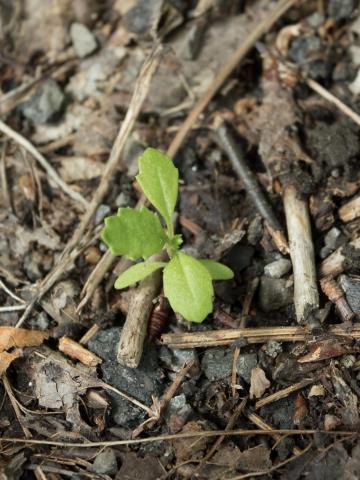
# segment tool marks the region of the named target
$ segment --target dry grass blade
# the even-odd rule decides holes
[[[10,138],[16,143],[23,148],[34,157],[43,168],[46,172],[51,180],[60,188],[71,198],[85,207],[87,207],[88,203],[86,199],[79,193],[74,190],[65,183],[61,178],[56,171],[48,162],[44,156],[36,149],[34,145],[20,134],[11,128],[4,122],[0,119],[0,131]]]
[[[0,444],[8,442],[13,443],[41,445],[69,448],[81,448],[104,447],[108,447],[126,445],[131,445],[163,441],[168,441],[177,440],[183,438],[206,437],[230,436],[268,435],[272,436],[276,434],[288,436],[298,436],[320,434],[324,434],[330,436],[338,436],[351,437],[360,435],[358,431],[346,431],[340,430],[334,431],[330,431],[311,429],[285,429],[281,430],[275,429],[267,431],[260,429],[238,429],[226,431],[227,430],[190,432],[156,436],[138,439],[91,442],[84,443],[74,442],[66,442],[47,440],[27,439],[23,438],[3,437],[0,438]]]

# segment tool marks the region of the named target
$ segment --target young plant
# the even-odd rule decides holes
[[[138,210],[130,208],[120,208],[117,214],[106,218],[101,237],[114,255],[118,256],[122,255],[134,261],[144,259],[142,263],[137,263],[129,268],[119,276],[115,283],[115,289],[122,289],[143,279],[158,269],[163,269],[163,284],[164,294],[168,299],[173,310],[181,314],[186,320],[201,323],[212,310],[214,294],[212,280],[225,280],[233,278],[233,271],[226,266],[213,260],[197,259],[180,251],[183,236],[175,234],[172,221],[178,194],[178,169],[174,166],[170,157],[153,148],[147,148],[139,160],[139,173],[136,178],[147,198],[160,214],[167,227],[163,227],[158,215],[143,206]],[[152,261],[147,259],[162,250],[166,250],[169,258],[169,262]]]

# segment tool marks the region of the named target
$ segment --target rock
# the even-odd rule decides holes
[[[163,391],[162,372],[157,363],[157,353],[152,349],[148,348],[144,350],[143,357],[138,368],[134,369],[125,366],[118,363],[116,359],[117,348],[119,340],[121,329],[117,328],[110,329],[101,331],[90,340],[88,345],[89,349],[101,357],[104,361],[100,368],[105,382],[128,394],[143,403],[149,405],[151,404],[153,395],[159,397]],[[113,420],[119,425],[126,427],[132,427],[145,417],[145,412],[131,403],[114,393],[108,393],[112,401],[113,410],[112,411]]]
[[[111,210],[109,206],[104,204],[101,204],[97,209],[95,215],[95,221],[94,219],[95,225],[98,225],[103,222],[104,218],[110,214]]]
[[[65,97],[59,85],[55,80],[49,79],[44,82],[30,99],[22,105],[21,110],[24,116],[35,124],[42,124],[54,119],[59,115],[62,110],[65,98]]]
[[[336,21],[345,20],[349,20],[358,2],[355,0],[329,0],[327,10],[328,15]]]
[[[324,238],[325,246],[321,249],[320,254],[320,258],[325,258],[331,253],[346,242],[346,237],[342,233],[337,227],[332,227],[327,233]]]
[[[256,367],[258,362],[257,356],[258,355],[254,353],[251,353],[247,354],[240,354],[237,360],[236,368],[237,370],[238,375],[249,384],[250,384],[251,378],[251,373],[252,369]]]
[[[269,277],[278,279],[290,271],[292,265],[290,260],[283,258],[280,259],[266,265],[264,269],[264,273]]]
[[[355,314],[360,313],[360,281],[355,278],[350,277],[346,275],[341,275],[339,281],[340,279],[340,285],[345,293],[347,302]]]
[[[223,260],[225,264],[229,265],[229,267],[236,271],[240,271],[243,270],[250,265],[255,250],[252,246],[236,244],[230,251],[230,252],[225,255]]]
[[[228,381],[231,375],[232,355],[230,350],[221,348],[214,348],[206,350],[206,351],[202,359],[201,365],[208,380],[213,381],[221,380]]]
[[[168,424],[171,431],[175,432],[180,430],[190,419],[194,412],[191,406],[187,402],[186,397],[183,393],[171,399],[166,412],[168,417]]]
[[[86,26],[81,23],[76,22],[71,24],[70,30],[70,34],[73,45],[76,53],[78,57],[83,58],[89,55],[94,52],[97,48],[97,43],[96,39],[90,30]]]
[[[276,358],[278,354],[282,352],[282,347],[280,343],[276,341],[271,340],[269,341],[268,341],[265,347],[265,353],[272,358]]]
[[[261,279],[259,291],[259,302],[261,309],[265,312],[270,312],[278,309],[293,303],[293,287],[288,286],[288,282],[284,279],[274,279],[264,276]]]
[[[129,31],[143,37],[149,35],[154,28],[156,22],[160,15],[161,11],[162,1],[160,0],[137,0],[137,1],[134,7],[128,10],[128,11],[123,18],[124,24],[128,31]]]
[[[323,23],[325,19],[323,15],[318,12],[314,12],[314,13],[305,18],[305,22],[311,27],[313,28],[317,28],[321,26]]]
[[[106,448],[97,455],[95,459],[92,467],[92,471],[100,475],[113,475],[117,473],[118,469],[116,456],[114,450],[110,448]]]
[[[127,175],[130,177],[134,177],[138,172],[138,160],[139,156],[143,154],[144,150],[144,145],[140,141],[136,132],[130,135],[126,142],[124,147],[124,151],[122,157],[123,164],[127,166]]]

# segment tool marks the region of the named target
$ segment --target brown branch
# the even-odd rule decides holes
[[[287,387],[257,401],[254,408],[258,409],[268,404],[278,400],[286,397],[292,393],[305,387],[313,383],[318,380],[318,377],[315,377],[311,379],[306,379],[294,384]]]
[[[360,237],[346,245],[339,248],[325,259],[321,264],[319,271],[320,277],[330,276],[334,277],[338,275],[343,272],[346,268],[346,248],[360,249]]]
[[[295,326],[293,327],[274,327],[258,328],[230,329],[214,330],[184,333],[167,333],[162,335],[160,339],[161,343],[171,348],[179,348],[184,349],[200,347],[206,348],[210,347],[230,345],[240,337],[245,337],[250,344],[265,343],[271,340],[275,340],[281,342],[289,342],[304,341],[308,339],[311,332],[309,327]],[[349,338],[360,338],[360,325],[355,324],[351,332],[346,331],[339,325],[329,325],[328,332],[329,335],[341,336]]]

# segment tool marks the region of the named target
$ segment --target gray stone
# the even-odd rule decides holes
[[[155,350],[150,348],[145,348],[142,359],[138,368],[134,369],[125,366],[118,363],[116,358],[117,350],[121,329],[117,328],[110,329],[101,331],[90,340],[88,345],[89,349],[101,357],[104,361],[101,366],[102,375],[105,382],[145,404],[150,405],[152,401],[152,395],[159,397],[163,391],[162,378],[162,372],[157,363],[157,355]],[[137,422],[145,417],[145,412],[128,401],[124,399],[115,393],[109,392],[112,402],[112,415],[115,422],[119,425],[127,427],[135,426]]]
[[[315,12],[307,17],[306,16],[305,22],[310,26],[314,28],[317,28],[321,26],[325,19],[323,15],[318,12]]]
[[[181,429],[187,422],[193,416],[194,412],[191,406],[187,402],[185,394],[181,394],[171,399],[168,406],[166,411],[166,415],[168,419],[168,424],[172,431],[177,431]]]
[[[231,371],[232,359],[232,355],[230,350],[221,348],[213,348],[207,350],[204,355],[201,364],[203,369],[206,377],[211,381],[221,380],[228,381],[230,377]]]
[[[257,356],[258,355],[254,353],[250,353],[248,354],[242,354],[238,357],[236,365],[237,372],[240,377],[248,383],[250,383],[251,377],[251,370],[256,367],[258,362]]]
[[[140,141],[137,134],[133,132],[129,137],[125,144],[123,153],[122,158],[123,163],[127,166],[127,175],[130,177],[134,177],[138,172],[138,160],[139,156],[143,154],[144,150],[144,145]]]
[[[117,473],[118,469],[116,456],[114,450],[110,448],[106,448],[99,453],[96,457],[92,467],[92,471],[100,475],[113,475]]]
[[[358,279],[350,277],[346,275],[341,275],[339,279],[341,287],[345,293],[347,302],[355,314],[360,313],[360,282]]]
[[[266,265],[264,269],[264,273],[269,277],[278,279],[290,271],[292,265],[290,260],[283,258],[280,259]]]
[[[22,105],[21,110],[24,116],[30,120],[35,124],[42,124],[54,119],[62,110],[65,98],[64,94],[58,84],[55,80],[50,79],[45,81],[30,99]]]
[[[122,192],[116,197],[115,202],[115,204],[118,208],[125,207],[129,206],[131,199],[129,195],[123,192]]]
[[[356,6],[358,2],[355,0],[329,0],[327,8],[327,12],[330,17],[337,21],[342,20],[350,19],[352,13]]]
[[[293,303],[293,287],[288,286],[288,282],[284,279],[274,279],[264,276],[261,279],[259,291],[259,302],[261,309],[265,312],[270,312],[278,309]]]
[[[327,233],[324,238],[324,241],[325,245],[321,250],[320,254],[321,258],[325,258],[336,249],[342,245],[346,242],[346,237],[342,233],[337,227],[332,227]]]
[[[75,51],[78,57],[83,58],[93,53],[97,48],[97,43],[96,39],[90,30],[84,25],[76,22],[71,24],[70,30],[70,34]]]
[[[276,341],[271,340],[269,341],[268,341],[265,347],[265,353],[272,358],[276,358],[278,354],[282,352],[282,347],[280,343]]]
[[[110,214],[111,210],[109,206],[104,204],[100,204],[96,211],[95,216],[95,224],[98,225],[104,220],[104,218]]]

